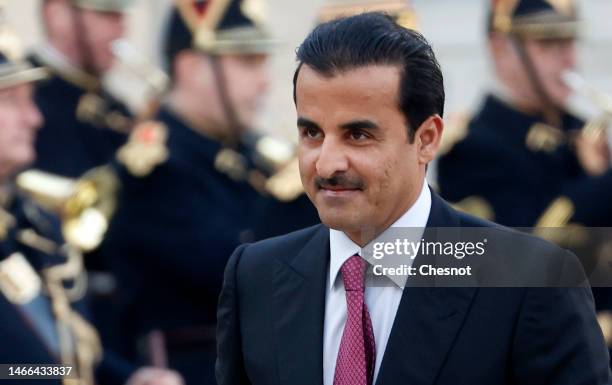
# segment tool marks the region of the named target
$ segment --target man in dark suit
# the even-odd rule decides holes
[[[324,224],[238,248],[228,262],[218,313],[218,348],[217,377],[219,384],[473,384],[609,384],[612,378],[608,368],[608,356],[588,288],[513,288],[364,286],[364,275],[369,269],[361,254],[372,240],[394,228],[422,228],[494,226],[458,212],[430,191],[424,180],[427,166],[437,153],[443,128],[444,89],[441,71],[429,44],[416,32],[402,28],[389,17],[376,13],[367,13],[322,24],[309,35],[298,50],[299,65],[294,81],[299,133],[299,160],[302,181]],[[518,264],[538,270],[556,247],[523,235],[517,241],[543,258],[516,258]],[[423,256],[418,256],[414,264],[424,263]]]

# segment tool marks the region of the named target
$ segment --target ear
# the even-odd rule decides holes
[[[440,144],[444,128],[444,121],[438,114],[430,116],[427,120],[426,119],[418,129],[415,135],[415,141],[417,145],[419,163],[425,165],[432,161],[436,157]]]

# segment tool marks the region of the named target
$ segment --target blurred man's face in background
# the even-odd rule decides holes
[[[112,45],[114,41],[123,37],[125,33],[125,25],[124,14],[117,12],[103,12],[88,10],[81,10],[81,15],[83,24],[87,30],[85,34],[86,43],[90,48],[92,63],[95,67],[96,72],[100,74],[109,70],[114,63],[115,59],[111,49]]]
[[[555,104],[559,106],[563,106],[572,92],[563,81],[563,72],[576,69],[576,62],[575,39],[550,39],[548,40],[527,40],[525,44],[528,55],[532,58],[537,74],[543,85],[546,92]]]
[[[262,104],[263,98],[268,90],[270,82],[268,70],[268,59],[267,55],[259,54],[237,54],[233,55],[223,55],[220,59],[222,69],[225,77],[228,96],[238,120],[242,127],[252,127],[254,119]]]
[[[75,7],[67,0],[45,0],[43,11],[43,17],[48,40],[75,64],[82,67],[89,66],[89,69],[99,75],[109,70],[115,62],[111,47],[112,42],[122,37],[125,32],[125,18],[123,14],[118,12],[103,12]]]
[[[209,134],[222,137],[233,129],[230,125],[235,122],[231,121],[223,104],[222,93],[224,92],[231,109],[241,127],[251,127],[269,86],[269,74],[267,68],[267,55],[257,54],[243,54],[221,55],[216,57],[219,72],[222,78],[220,84],[216,76],[212,56],[195,51],[186,50],[180,54],[175,62],[175,70],[176,88],[185,94],[188,98],[182,100],[180,108],[187,108],[191,110],[190,116],[197,116],[198,122],[190,122],[196,126],[204,126]]]
[[[0,90],[0,178],[4,178],[20,168],[26,166],[35,159],[34,143],[36,132],[43,122],[42,117],[32,98],[33,88],[31,84],[23,84]]]
[[[576,39],[524,39],[525,50],[533,65],[537,76],[547,95],[556,106],[563,107],[572,92],[563,81],[562,75],[566,71],[576,69]],[[492,38],[492,52],[499,76],[506,87],[518,101],[539,108],[542,102],[534,87],[515,45],[508,36],[498,35]]]

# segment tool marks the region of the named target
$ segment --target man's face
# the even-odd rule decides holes
[[[19,168],[25,166],[33,161],[35,157],[35,153],[33,145],[36,132],[42,123],[42,117],[32,98],[33,87],[29,84],[22,84],[5,89],[0,90],[0,176],[5,177],[15,171]]]
[[[423,183],[426,163],[419,152],[421,141],[418,135],[413,144],[409,142],[406,118],[399,108],[400,69],[396,66],[367,66],[326,77],[304,64],[299,73],[296,85],[296,99],[299,134],[299,163],[302,182],[309,197],[316,207],[322,222],[328,226],[346,232],[353,240],[362,238],[362,232],[381,231],[388,227],[404,213],[416,199]]]
[[[566,71],[576,69],[576,62],[575,39],[549,39],[545,40],[525,39],[524,44],[525,50],[532,62],[537,76],[547,95],[556,106],[564,106],[572,91],[567,86],[562,79],[562,74]],[[509,85],[521,98],[532,100],[536,103],[541,103],[540,97],[536,92],[514,45],[508,43],[506,48],[508,51],[501,60],[506,64],[501,64],[510,80]]]
[[[95,66],[94,70],[100,74],[109,70],[114,63],[115,59],[111,49],[112,42],[123,37],[125,30],[124,17],[122,13],[116,12],[102,12],[84,9],[80,11],[82,24],[86,30],[83,37],[86,41],[91,56],[90,63]]]
[[[244,127],[250,127],[261,105],[263,98],[269,86],[269,75],[267,69],[267,55],[259,54],[236,54],[234,55],[224,55],[220,57],[221,67],[224,75],[227,92],[230,102],[240,124]]]
[[[526,50],[528,54],[532,59],[538,75],[546,92],[556,105],[562,106],[570,95],[571,91],[563,81],[562,76],[565,71],[576,69],[576,62],[575,39],[553,39],[551,40],[527,40],[525,44]]]

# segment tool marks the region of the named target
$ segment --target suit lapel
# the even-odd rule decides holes
[[[279,260],[276,266],[274,277],[274,302],[277,313],[275,317],[275,327],[277,335],[279,383],[284,384],[303,385],[322,385],[323,381],[323,334],[325,303],[325,292],[329,255],[329,230],[324,226],[320,225],[314,236],[308,241],[303,249],[293,259]]]
[[[376,383],[378,385],[403,384],[420,385],[433,384],[439,372],[468,311],[476,289],[469,288],[406,287],[403,292]],[[425,240],[435,238],[435,227],[458,227],[460,223],[456,213],[440,198],[432,192],[432,205],[426,231]],[[418,256],[414,264],[423,263]]]

